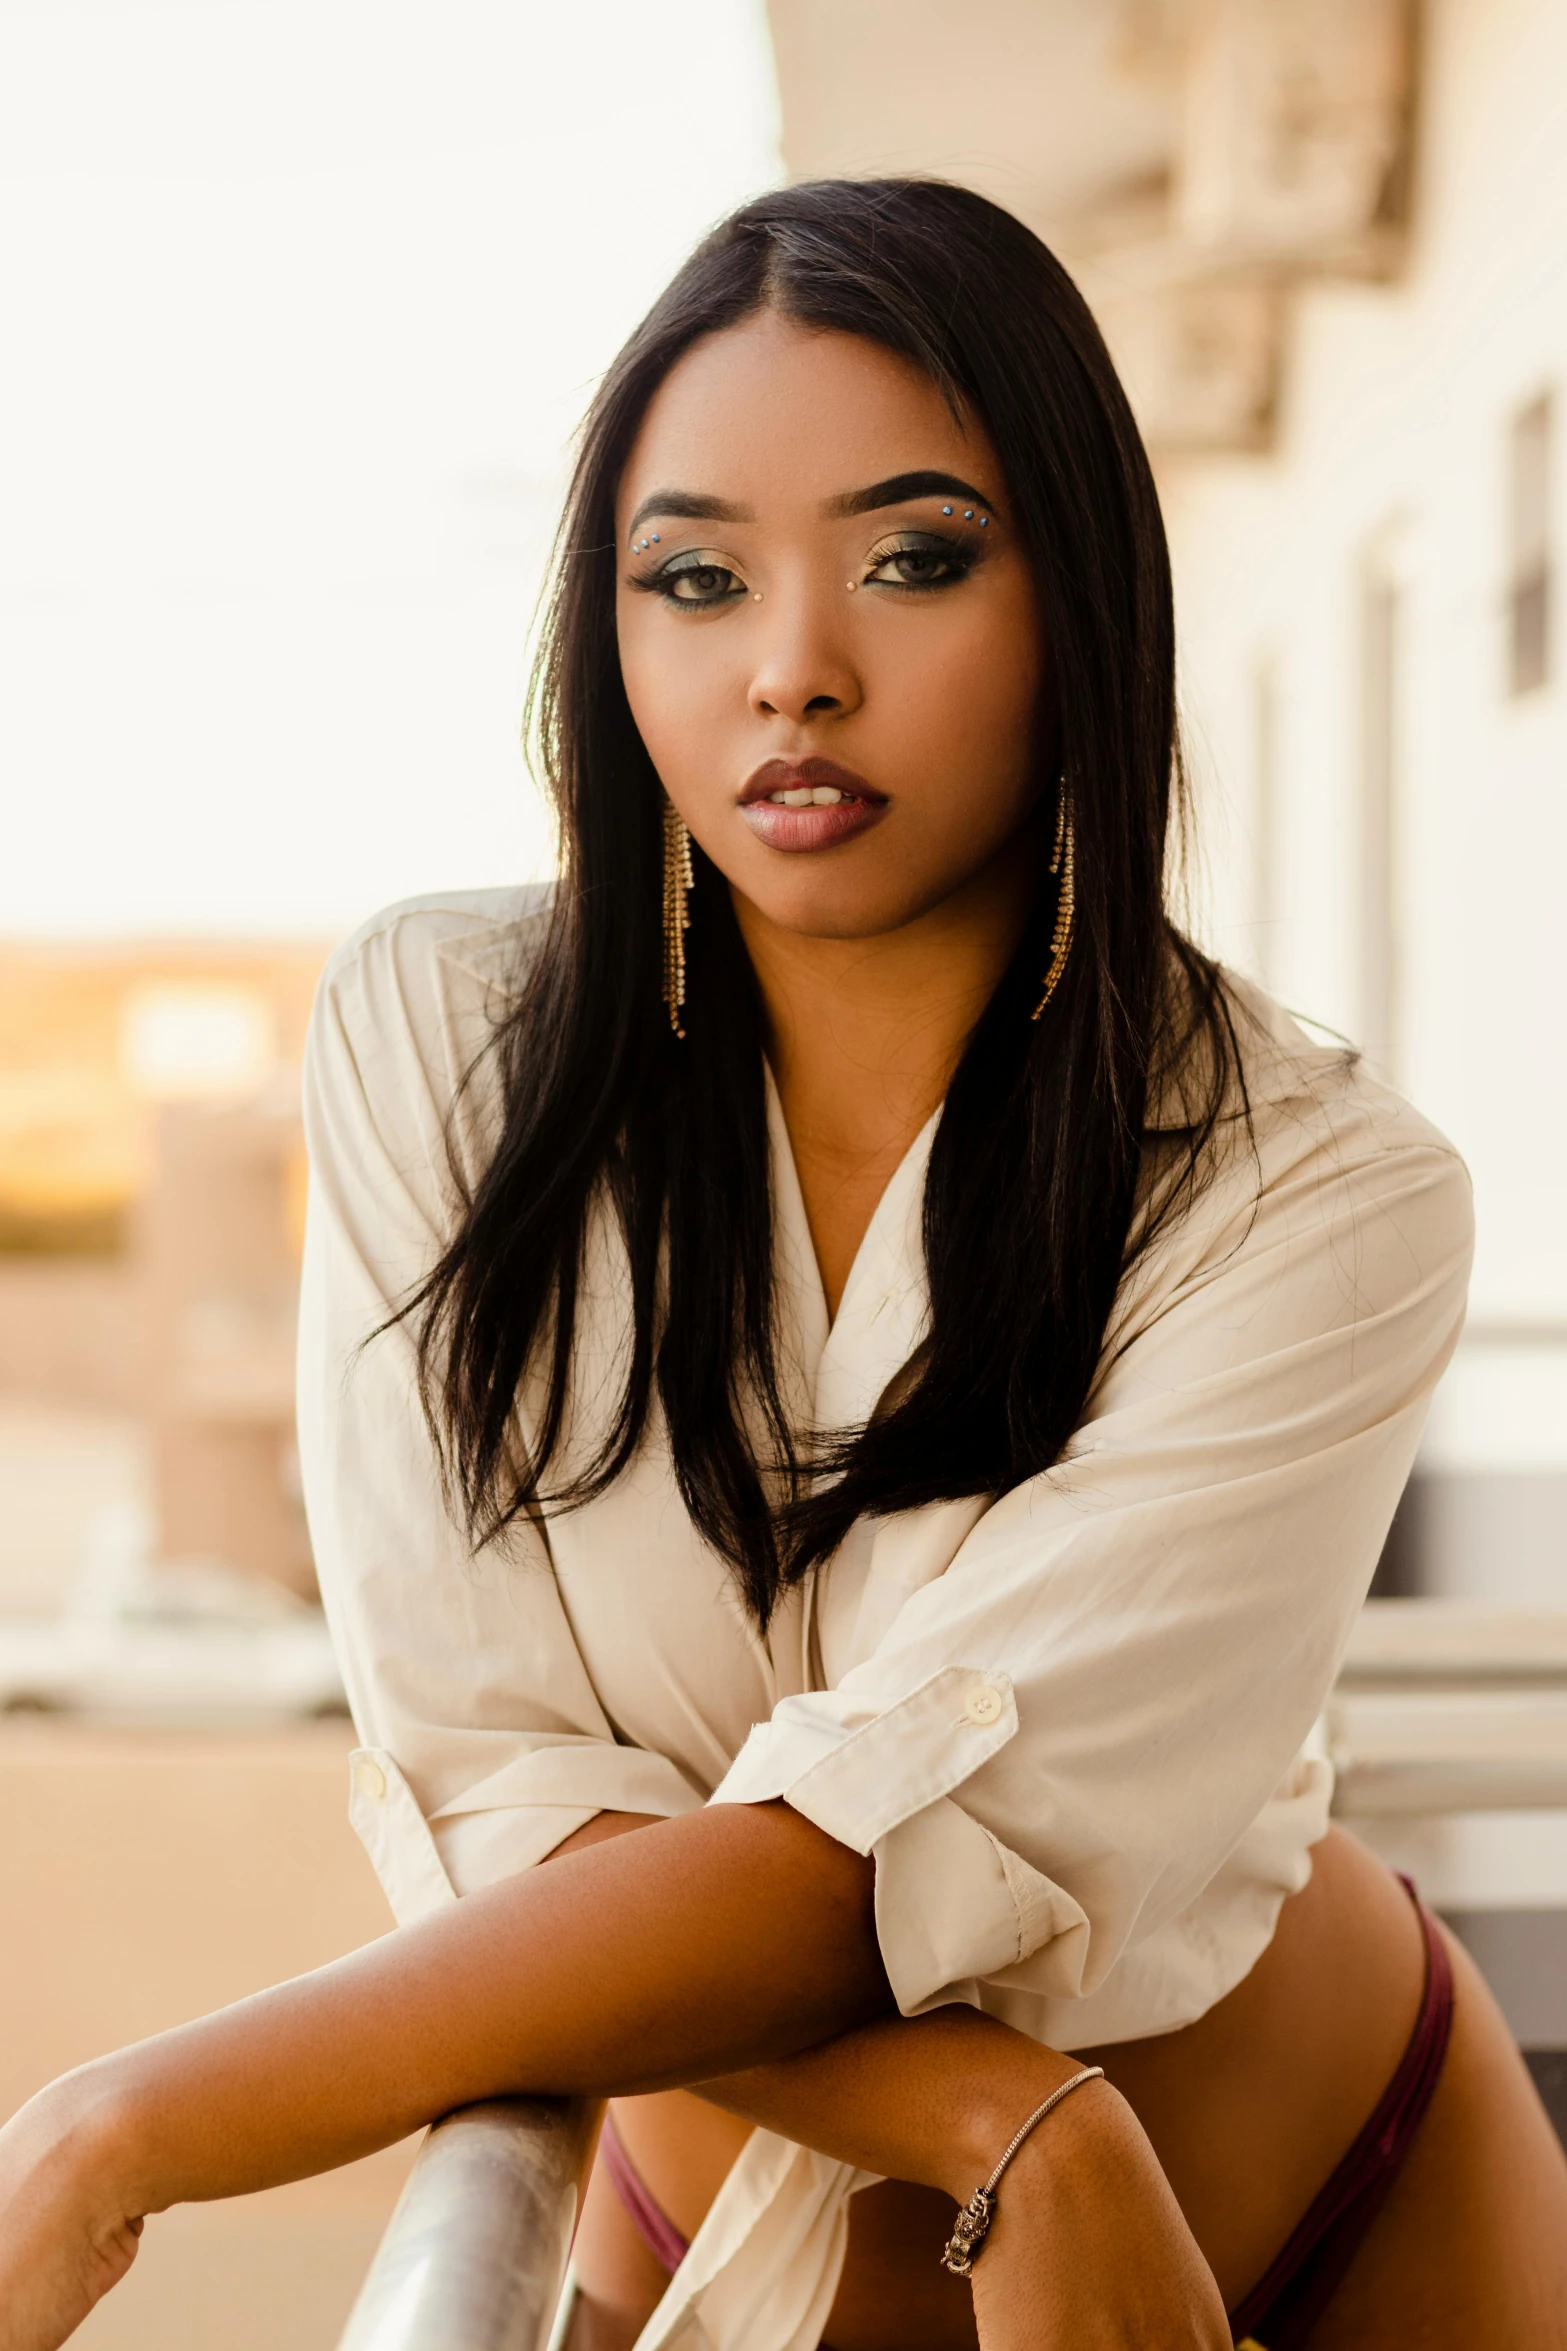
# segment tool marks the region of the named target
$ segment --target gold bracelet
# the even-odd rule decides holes
[[[1089,2081],[1104,2077],[1104,2068],[1096,2066],[1080,2070],[1061,2085],[1025,2120],[1001,2156],[990,2177],[958,2213],[951,2236],[940,2258],[942,2268],[957,2276],[968,2277],[992,2223],[997,2205],[997,2187],[1005,2170],[1035,2127],[1066,2097]]]

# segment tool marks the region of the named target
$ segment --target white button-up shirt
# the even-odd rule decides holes
[[[704,1804],[780,1798],[876,1864],[876,1920],[888,1978],[905,2013],[963,1998],[1062,2049],[1164,2032],[1198,2017],[1249,1971],[1326,1825],[1331,1770],[1312,1733],[1410,1466],[1429,1394],[1460,1328],[1472,1232],[1467,1175],[1450,1146],[1398,1096],[1235,982],[1254,1127],[1222,1130],[1212,1179],[1123,1285],[1096,1385],[1067,1459],[1012,1491],[857,1523],[829,1567],[759,1634],[684,1512],[656,1411],[633,1463],[601,1499],[474,1556],[446,1510],[414,1386],[407,1326],[363,1343],[432,1264],[454,1216],[447,1135],[473,1170],[494,1136],[494,1087],[462,1084],[545,920],[540,892],[507,891],[419,900],[375,918],[332,959],[318,1000],[306,1075],[312,1175],[301,1336],[301,1456],[318,1569],[363,1746],[353,1765],[351,1813],[401,1921],[535,1863],[601,1808],[674,1816]],[[846,2199],[863,2175],[756,2132],[642,2339],[735,2351],[814,2351],[842,2258]],[[933,1122],[911,1147],[876,1210],[830,1328],[786,1130],[769,1088],[780,1326],[802,1427],[861,1423],[921,1340],[928,1311],[919,1221]],[[574,1363],[575,1408],[588,1424],[623,1363],[627,1292],[607,1219],[590,1240]]]

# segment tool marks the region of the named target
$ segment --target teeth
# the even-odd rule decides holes
[[[801,808],[813,805],[829,806],[838,804],[847,796],[837,788],[821,786],[813,788],[803,787],[774,792],[768,796],[771,803],[791,808]]]
[[[839,789],[831,787],[814,787],[812,794],[813,803],[818,806],[827,806],[839,804],[844,796]]]

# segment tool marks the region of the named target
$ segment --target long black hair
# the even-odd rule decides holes
[[[933,180],[801,184],[745,204],[702,241],[609,368],[587,419],[564,518],[530,709],[539,761],[558,812],[563,867],[545,939],[496,1033],[491,1074],[502,1090],[498,1140],[481,1174],[459,1183],[450,1242],[414,1299],[422,1391],[453,1501],[476,1544],[496,1538],[517,1517],[581,1505],[624,1470],[658,1408],[686,1507],[764,1627],[781,1592],[827,1560],[857,1517],[1006,1489],[1056,1463],[1081,1418],[1125,1265],[1159,1220],[1142,1197],[1148,1088],[1162,1065],[1206,1070],[1182,1138],[1182,1181],[1192,1184],[1236,1059],[1219,975],[1176,930],[1165,907],[1166,842],[1178,772],[1170,569],[1154,483],[1129,407],[1088,307],[1051,253],[1017,220],[974,193]],[[684,1040],[672,1036],[661,998],[661,785],[628,709],[616,648],[614,507],[620,476],[651,398],[682,353],[765,306],[802,325],[865,337],[912,362],[990,434],[1037,585],[1056,703],[1041,798],[1068,777],[1076,840],[1076,941],[1045,1019],[1033,1021],[1055,894],[1042,869],[1038,914],[969,1040],[947,1095],[930,1158],[922,1218],[931,1318],[919,1353],[863,1429],[805,1433],[789,1425],[775,1337],[762,1004],[722,876],[696,851]],[[590,1222],[603,1208],[624,1245],[624,1376],[585,1447],[571,1424],[572,1351]],[[541,1399],[530,1450],[518,1436],[516,1401],[525,1374]]]

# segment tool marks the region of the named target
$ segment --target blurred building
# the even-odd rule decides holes
[[[1199,798],[1199,921],[1222,955],[1262,976],[1286,1002],[1358,1041],[1460,1144],[1475,1174],[1480,1235],[1470,1327],[1443,1391],[1383,1575],[1389,1587],[1567,1605],[1567,1069],[1555,994],[1563,869],[1567,869],[1567,635],[1560,573],[1567,514],[1567,154],[1561,138],[1567,12],[1542,0],[988,0],[954,11],[941,0],[770,0],[790,173],[930,169],[978,186],[1031,221],[1074,268],[1107,331],[1156,459],[1176,565],[1187,745]]]
[[[321,952],[311,947],[10,947],[0,950],[0,1613],[58,1609],[87,1559],[104,1512],[140,1506],[159,1559],[216,1564],[265,1575],[307,1594],[314,1582],[297,1487],[292,1423],[294,1302],[306,1180],[297,1091],[304,1029]]]

